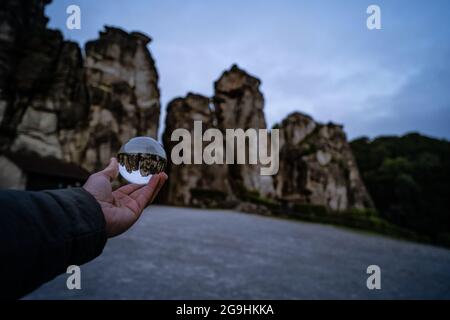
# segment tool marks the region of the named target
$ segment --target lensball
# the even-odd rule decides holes
[[[167,161],[166,153],[160,143],[154,139],[149,137],[136,137],[131,139],[122,146],[118,154],[119,172],[124,179],[131,183],[140,184],[147,184],[150,179],[153,175],[164,171]]]

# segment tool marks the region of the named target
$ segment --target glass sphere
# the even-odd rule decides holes
[[[153,138],[147,137],[136,137],[131,139],[122,146],[118,154],[119,170],[120,173],[123,178],[132,183],[141,184],[147,184],[153,174],[156,174],[164,171],[167,161],[167,156],[161,144]]]

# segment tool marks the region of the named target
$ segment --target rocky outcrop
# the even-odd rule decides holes
[[[0,153],[31,154],[41,157],[52,157],[68,163],[77,163],[91,172],[104,166],[128,139],[138,135],[157,136],[160,108],[158,83],[158,76],[153,59],[147,48],[150,38],[138,32],[127,33],[119,29],[107,27],[100,34],[100,39],[86,43],[86,60],[83,61],[81,50],[76,43],[65,41],[59,31],[46,29],[47,19],[44,14],[44,6],[51,1],[32,1],[5,0],[0,7]]]
[[[225,138],[227,129],[262,129],[266,128],[263,109],[264,105],[264,98],[259,89],[260,81],[234,65],[215,82],[215,96],[211,99],[199,95],[189,94],[184,98],[176,98],[168,104],[165,130],[162,141],[169,155],[173,148],[178,142],[171,141],[171,133],[178,128],[187,129],[193,137],[194,121],[201,121],[203,125],[203,132],[210,128],[217,128]],[[177,177],[173,181],[169,181],[166,190],[165,200],[169,203],[180,205],[192,205],[209,206],[212,198],[215,205],[223,206],[224,202],[229,204],[243,196],[248,192],[253,194],[274,195],[272,176],[260,176],[260,165],[238,164],[235,158],[234,164],[227,164],[201,165],[193,163],[194,155],[192,155],[192,164],[184,164],[178,165],[169,160],[168,174],[173,177]],[[192,140],[191,144],[193,152],[202,152],[209,142],[203,142],[202,146],[197,150],[193,147],[194,143]],[[223,148],[235,148],[233,144],[227,145],[225,140]],[[214,102],[210,107],[210,100]],[[199,158],[203,158],[200,153]]]
[[[192,164],[174,164],[173,159],[169,161],[168,173],[171,178],[166,189],[165,200],[169,204],[211,206],[213,201],[215,205],[224,206],[218,199],[232,202],[238,199],[240,210],[264,213],[265,204],[272,205],[278,201],[294,204],[308,204],[317,205],[337,211],[353,208],[362,208],[371,207],[372,203],[361,179],[342,126],[331,124],[324,125],[316,122],[309,116],[299,113],[292,113],[277,127],[280,131],[280,169],[276,176],[261,176],[258,165],[241,164],[209,165],[193,164],[194,154],[190,155]],[[217,128],[225,135],[226,129],[241,129],[246,130],[250,128],[262,129],[266,128],[263,109],[264,99],[259,89],[260,81],[234,65],[230,70],[226,71],[215,84],[214,107],[210,107],[210,98],[189,93],[185,98],[177,98],[170,102],[167,109],[166,125],[163,140],[168,155],[179,141],[171,141],[171,134],[175,129],[184,128],[194,137],[194,121],[201,121],[203,125],[202,130]],[[196,151],[193,141],[188,141],[192,152],[203,152],[206,142]]]
[[[0,30],[0,132],[2,143],[2,151],[20,152],[24,150],[31,151],[43,156],[51,156],[62,159],[63,152],[59,138],[59,130],[70,130],[84,121],[86,123],[88,110],[87,99],[83,78],[83,66],[80,49],[76,43],[64,41],[60,31],[46,29],[47,19],[44,15],[44,5],[50,1],[22,1],[6,0],[0,8],[0,15],[2,19],[2,26]]]
[[[86,81],[90,99],[89,131],[83,166],[89,170],[95,170],[101,167],[131,138],[137,136],[150,136],[156,139],[158,126],[160,109],[158,82],[158,76],[153,59],[146,46],[152,40],[143,34],[135,32],[129,34],[117,28],[106,27],[104,32],[101,32],[98,40],[91,41],[86,44],[86,59],[85,63]]]
[[[171,141],[172,133],[177,129],[183,129],[187,130],[192,138],[194,137],[194,121],[202,121],[202,131],[215,127],[216,123],[216,116],[214,112],[210,107],[210,98],[201,95],[189,93],[186,97],[173,99],[168,105],[163,140],[164,146],[169,159],[166,171],[171,178],[168,181],[164,191],[163,199],[168,203],[176,205],[190,205],[208,207],[221,207],[226,206],[226,202],[231,200],[233,197],[228,179],[228,173],[226,165],[214,164],[215,165],[194,164],[194,157],[202,159],[203,151],[207,142],[203,142],[198,148],[194,148],[193,140],[188,143],[191,147],[191,164],[175,164],[171,156],[172,150],[180,141]]]
[[[101,169],[129,138],[142,135],[157,137],[160,108],[157,69],[147,46],[151,39],[143,34],[136,32],[127,33],[117,28],[107,27],[100,34],[99,39],[88,42],[85,47],[85,60],[77,43],[65,41],[59,31],[47,29],[44,7],[48,0],[4,0],[0,6],[0,148],[1,187],[23,188],[31,185],[25,173],[28,167],[37,189],[41,184],[33,179],[45,175],[45,179],[59,184],[59,178],[63,177],[66,185],[79,184],[88,173],[72,163],[77,163],[90,172]],[[275,177],[262,176],[260,164],[177,164],[170,158],[167,169],[170,178],[164,191],[165,201],[170,204],[212,207],[223,207],[238,203],[241,210],[268,213],[267,206],[277,205],[276,200],[294,203],[319,205],[335,210],[370,207],[371,201],[361,179],[342,127],[334,124],[319,124],[306,115],[295,113],[288,116],[280,125],[280,170]],[[213,127],[226,136],[226,129],[265,129],[264,98],[260,90],[260,80],[234,65],[214,83],[214,94],[212,98],[190,93],[186,97],[174,99],[168,106],[163,142],[169,158],[177,141],[170,141],[174,129],[184,129],[193,135],[195,120],[202,121],[202,132]],[[192,160],[199,158],[209,143],[205,142],[196,149],[191,141]]]
[[[44,7],[49,1],[31,1],[27,2],[18,0],[4,0],[0,6],[0,123],[6,115],[13,118],[9,109],[10,104],[14,101],[16,88],[15,82],[21,79],[23,89],[25,82],[31,82],[33,75],[29,75],[27,69],[21,68],[23,58],[33,51],[30,49],[34,46],[37,39],[41,38],[47,23],[47,18],[43,15]],[[34,66],[30,63],[30,67],[45,69],[45,66]],[[49,34],[44,34],[44,38],[48,38]],[[26,79],[21,77],[27,75]],[[4,124],[3,129],[7,129]],[[17,72],[22,71],[22,73]]]
[[[361,178],[352,153],[342,126],[330,123],[325,125],[316,122],[309,116],[299,113],[293,113],[283,120],[280,126],[280,169],[274,180],[276,195],[278,199],[292,203],[320,205],[333,210],[343,210],[351,208],[366,208],[372,206],[372,202]]]
[[[266,129],[266,124],[264,113],[264,97],[260,90],[260,80],[250,75],[236,65],[233,65],[230,70],[224,72],[220,78],[214,83],[215,93],[213,98],[217,120],[217,127],[225,134],[225,129],[235,129],[239,128],[245,130],[250,128],[259,129]],[[272,179],[268,176],[260,176],[260,164],[251,165],[253,164],[241,165],[236,164],[228,166],[229,174],[235,192],[239,193],[243,190],[262,192],[265,195],[273,195]]]
[[[13,108],[17,113],[23,108],[22,118],[16,118],[18,122],[15,138],[11,147],[12,152],[31,151],[43,156],[52,156],[59,159],[64,159],[75,162],[79,159],[67,158],[65,150],[67,143],[64,138],[73,132],[87,126],[89,104],[85,85],[83,81],[83,63],[80,48],[73,42],[64,42],[61,37],[59,53],[55,59],[49,61],[48,71],[44,71],[45,78],[41,76],[33,81],[37,81],[31,89],[30,95],[24,99],[20,94]],[[42,74],[38,71],[30,71],[35,75]],[[35,48],[35,54],[39,53],[39,48]]]

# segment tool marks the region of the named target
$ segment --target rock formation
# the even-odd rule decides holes
[[[215,165],[194,164],[194,153],[199,151],[202,153],[205,146],[205,142],[197,151],[192,147],[191,164],[174,164],[171,158],[171,153],[174,146],[180,142],[175,141],[171,141],[172,132],[176,129],[186,129],[193,137],[194,121],[202,121],[202,127],[203,131],[216,126],[215,112],[210,107],[210,99],[201,95],[189,93],[186,97],[173,99],[168,105],[163,141],[166,152],[169,158],[167,170],[168,175],[173,178],[169,179],[165,188],[163,198],[167,203],[178,205],[192,205],[209,207],[220,206],[224,206],[226,202],[232,198],[232,194],[228,179],[228,173],[226,165],[215,164]],[[198,155],[202,158],[202,154]]]
[[[158,76],[153,60],[146,46],[152,39],[140,33],[134,32],[130,34],[116,28],[106,27],[104,32],[101,32],[98,40],[91,41],[86,44],[86,59],[85,63],[86,79],[90,100],[89,131],[83,166],[89,170],[98,169],[108,162],[111,156],[115,155],[122,145],[134,136],[150,136],[156,139],[159,120],[160,107],[158,83]]]
[[[259,129],[266,129],[266,124],[264,113],[264,98],[260,90],[260,80],[250,75],[233,64],[230,70],[224,72],[220,78],[214,83],[215,93],[213,98],[218,127],[224,134],[226,129],[235,129],[239,128],[245,130],[250,128]],[[235,192],[241,192],[242,188],[249,191],[256,191],[268,195],[273,194],[272,179],[268,176],[260,176],[260,165],[236,165],[228,165],[229,175]]]
[[[1,27],[0,32],[0,157],[3,163],[10,163],[6,156],[22,154],[55,158],[66,163],[77,163],[90,172],[103,167],[128,139],[137,135],[157,136],[160,106],[157,72],[152,58],[146,46],[151,39],[137,32],[127,33],[119,29],[106,27],[99,39],[86,43],[86,61],[83,61],[81,50],[76,43],[64,40],[60,31],[46,29],[47,19],[44,14],[44,7],[51,1],[37,0],[31,1],[5,0],[0,7]]]
[[[199,120],[203,123],[203,131],[212,128],[218,128],[225,137],[225,129],[241,129],[246,130],[251,128],[260,129],[266,128],[263,109],[264,105],[263,96],[259,89],[260,81],[234,65],[215,82],[215,94],[213,98],[214,107],[210,107],[210,99],[201,95],[189,94],[184,98],[176,98],[168,104],[166,123],[163,141],[166,151],[170,154],[172,149],[178,142],[170,141],[171,133],[178,128],[184,128],[193,133],[194,121]],[[169,161],[169,175],[177,178],[177,180],[169,181],[166,191],[166,202],[180,205],[190,205],[197,203],[204,206],[207,197],[220,198],[228,204],[246,192],[260,193],[265,195],[274,194],[272,176],[260,176],[260,165],[250,165],[230,164],[204,165],[188,164],[176,165]],[[203,151],[206,143],[204,143],[199,151]],[[223,146],[232,149],[232,145]]]
[[[126,141],[135,136],[143,135],[157,137],[160,108],[158,82],[158,76],[153,58],[147,48],[150,38],[138,32],[129,33],[107,26],[98,39],[88,42],[85,47],[85,60],[77,43],[65,41],[59,31],[47,29],[44,8],[49,0],[3,0],[0,6],[0,178],[0,187],[27,188],[31,185],[37,188],[78,184],[91,172],[104,166]],[[311,117],[298,113],[290,114],[280,125],[280,170],[275,177],[260,176],[260,165],[218,164],[214,165],[196,164],[186,165],[173,163],[170,158],[172,149],[178,143],[169,139],[174,129],[183,128],[192,134],[195,120],[202,120],[203,129],[216,128],[225,135],[226,129],[265,129],[264,98],[260,90],[260,81],[234,65],[214,83],[215,94],[212,98],[190,93],[186,97],[175,99],[169,103],[163,140],[169,159],[167,168],[170,178],[164,192],[164,200],[169,204],[222,207],[237,203],[242,210],[262,212],[276,200],[305,204],[321,205],[334,210],[371,207],[371,201],[361,179],[342,127],[334,124],[318,124]],[[192,148],[195,152],[203,152],[206,143],[198,149]],[[28,182],[28,173],[36,179]]]
[[[0,32],[0,63],[1,67],[0,78],[0,127],[2,151],[20,152],[24,150],[33,152],[43,156],[51,156],[62,159],[63,153],[59,137],[59,130],[70,130],[83,122],[86,123],[88,107],[85,87],[83,81],[83,74],[81,52],[77,45],[72,42],[66,42],[59,31],[46,29],[47,20],[43,13],[45,4],[49,1],[32,1],[28,2],[8,0],[0,7],[3,26]]]
[[[341,126],[330,123],[325,125],[317,123],[309,116],[299,113],[292,113],[284,119],[279,127],[280,131],[280,171],[274,178],[275,189],[277,198],[291,203],[320,205],[335,210],[343,210],[351,208],[364,208],[372,206],[372,202],[361,178],[345,134]]]
[[[296,204],[309,204],[318,205],[337,211],[352,208],[365,208],[373,205],[361,179],[342,126],[331,124],[324,125],[315,122],[311,117],[298,113],[292,113],[277,127],[280,131],[280,170],[276,176],[261,176],[258,165],[240,165],[236,164],[222,165],[175,164],[169,160],[168,174],[171,178],[166,189],[165,199],[167,203],[179,205],[197,205],[208,206],[212,204],[204,199],[222,196],[226,201],[240,200],[239,208],[248,208],[244,211],[264,212],[259,199],[269,199]],[[210,98],[189,93],[185,98],[177,98],[170,102],[167,109],[167,115],[163,143],[169,155],[178,141],[170,141],[171,133],[178,128],[185,128],[193,135],[194,121],[199,120],[203,122],[203,131],[209,128],[217,128],[224,133],[226,129],[241,129],[246,130],[250,128],[262,129],[266,128],[263,109],[264,99],[259,89],[260,81],[234,65],[215,82],[214,109],[210,105]],[[248,203],[248,195],[252,196],[259,203]],[[224,205],[218,201],[214,201],[215,205]],[[204,146],[199,151],[203,151]]]

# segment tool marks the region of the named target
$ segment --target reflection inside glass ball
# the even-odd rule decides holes
[[[136,137],[129,140],[127,143],[123,145],[118,154],[119,170],[120,173],[123,178],[132,183],[141,184],[147,184],[152,175],[162,172],[165,169],[167,160],[166,154],[161,144],[152,138],[148,137]]]

